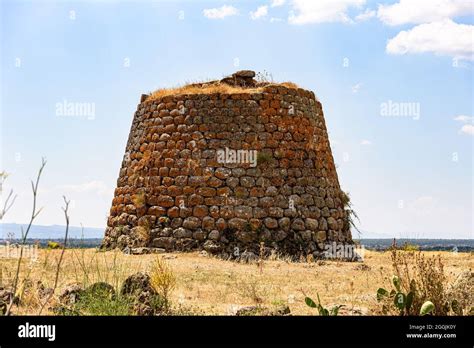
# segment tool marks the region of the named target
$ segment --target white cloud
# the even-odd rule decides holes
[[[277,7],[282,6],[285,2],[285,0],[273,0],[271,4],[271,7]]]
[[[459,115],[455,117],[454,116],[454,120],[462,123],[466,123],[467,124],[463,125],[459,131],[462,135],[462,133],[470,135],[474,135],[474,118],[473,116],[463,115]]]
[[[280,18],[274,17],[273,16],[270,20],[271,23],[276,22],[280,22],[283,20]]]
[[[431,196],[422,196],[420,197],[419,197],[413,201],[408,203],[408,210],[413,213],[417,215],[428,215],[432,213],[436,207],[438,203],[438,199]]]
[[[365,21],[376,16],[376,11],[374,10],[367,9],[362,13],[361,13],[355,17],[355,20],[359,22]]]
[[[364,139],[365,140],[362,140],[360,144],[363,145],[367,146],[372,144],[372,142],[368,140]]]
[[[472,60],[474,56],[474,51],[472,38],[474,34],[474,25],[458,24],[449,19],[441,21],[425,24],[421,24],[409,30],[400,32],[393,38],[389,40],[386,47],[386,51],[391,54],[421,53],[430,52],[439,55],[451,56],[460,59],[467,59]]]
[[[352,86],[351,88],[353,93],[357,93],[360,89],[362,87],[362,83],[357,83],[357,84]]]
[[[226,17],[236,15],[238,14],[238,9],[232,6],[227,5],[223,5],[223,6],[219,8],[205,9],[203,11],[203,15],[208,18],[211,19],[223,19]]]
[[[266,17],[268,13],[268,6],[265,5],[263,6],[258,7],[256,11],[251,11],[250,13],[250,17],[252,20],[256,20],[260,18]]]
[[[461,0],[401,0],[397,3],[392,5],[379,5],[377,13],[378,18],[384,23],[392,26],[410,23],[420,24],[438,21],[459,16],[468,15],[474,13],[474,7],[472,2],[468,0],[465,1]]]
[[[474,117],[472,116],[463,115],[459,115],[453,118],[455,119],[453,120],[458,121],[464,123],[474,123]]]
[[[352,22],[346,11],[351,7],[359,7],[365,4],[365,0],[336,0],[338,1],[330,0],[293,0],[292,5],[293,11],[291,11],[288,20],[290,24],[300,25],[313,23],[336,22]]]
[[[474,135],[474,125],[470,124],[467,124],[463,125],[460,131],[462,133],[470,135]]]

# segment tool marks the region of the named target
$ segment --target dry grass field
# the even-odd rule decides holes
[[[172,95],[187,94],[218,94],[216,93],[225,94],[254,93],[263,92],[264,88],[262,87],[253,87],[253,88],[237,86],[232,86],[224,83],[214,82],[210,82],[202,86],[198,83],[197,85],[192,83],[177,87],[171,88],[167,88],[159,89],[151,93],[151,94],[148,100],[152,100]],[[298,88],[297,84],[290,82],[283,82],[281,83],[272,83],[272,85],[277,85],[286,87],[291,88]]]
[[[57,299],[57,294],[70,283],[79,283],[86,286],[99,281],[107,282],[118,289],[124,279],[135,272],[149,272],[154,259],[161,257],[166,260],[176,279],[176,285],[170,297],[172,305],[184,309],[185,314],[208,315],[225,315],[234,314],[236,310],[244,306],[263,306],[271,309],[284,305],[289,307],[292,315],[317,315],[317,310],[306,305],[304,299],[306,295],[316,300],[318,293],[324,306],[343,305],[338,315],[367,315],[376,314],[380,306],[376,299],[376,292],[379,287],[390,289],[390,280],[393,275],[390,252],[365,251],[364,262],[323,261],[309,262],[288,262],[283,259],[265,260],[259,263],[246,264],[223,260],[197,253],[179,253],[152,255],[127,255],[116,251],[99,252],[94,249],[66,249],[59,275],[58,286],[42,314],[53,314],[50,308]],[[61,250],[40,249],[38,258],[35,262],[25,259],[22,263],[18,294],[23,291],[21,305],[13,310],[14,314],[37,314],[41,303],[37,290],[26,289],[25,284],[31,284],[34,288],[39,280],[46,287],[53,287],[57,265]],[[470,253],[436,252],[422,252],[426,256],[440,255],[449,281],[453,281],[461,272],[474,269],[474,256]],[[14,277],[17,259],[0,259],[1,284],[5,285],[11,282]]]

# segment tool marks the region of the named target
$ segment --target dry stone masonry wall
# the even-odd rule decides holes
[[[331,151],[321,104],[311,91],[274,84],[265,84],[257,89],[250,72],[245,71],[246,76],[238,77],[239,86],[251,85],[254,89],[242,88],[240,93],[182,94],[153,98],[143,95],[134,117],[108,220],[103,247],[145,252],[163,249],[172,251],[205,250],[210,253],[237,258],[246,254],[269,253],[273,251],[298,257],[310,254],[318,257],[328,242],[351,243],[350,226]],[[236,82],[235,75],[227,80]]]

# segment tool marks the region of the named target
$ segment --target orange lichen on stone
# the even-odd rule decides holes
[[[321,103],[317,101],[313,92],[299,88],[293,84],[272,84],[254,81],[254,72],[242,71],[222,80],[190,85],[175,89],[162,90],[143,96],[134,117],[108,220],[108,225],[103,243],[104,248],[134,249],[199,250],[234,258],[244,252],[259,254],[262,242],[266,252],[275,251],[297,257],[312,254],[315,258],[323,252],[325,243],[333,242],[348,243],[352,241],[347,215],[330,147]]]

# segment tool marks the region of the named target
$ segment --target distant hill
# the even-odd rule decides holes
[[[397,245],[401,247],[406,244],[416,246],[418,246],[420,250],[427,251],[449,251],[470,252],[474,250],[474,239],[411,239],[397,238],[396,241]],[[393,239],[365,239],[363,238],[358,241],[367,249],[372,250],[386,250],[393,244]]]
[[[456,250],[465,252],[474,250],[474,239],[413,239],[397,238],[397,244],[402,245],[406,243],[420,246],[421,250]],[[84,227],[83,232],[81,227],[73,226],[69,226],[69,246],[82,247],[94,247],[99,246],[104,235],[104,229],[98,228]],[[64,239],[65,226],[61,225],[51,225],[47,226],[41,225],[33,225],[29,233],[27,244],[34,244],[38,239],[41,245],[46,245],[48,240],[60,242]],[[386,250],[393,243],[393,238],[388,238],[381,234],[376,234],[376,237],[372,237],[374,234],[363,232],[360,239],[357,233],[353,233],[354,240],[358,241],[366,248],[372,250]],[[0,244],[5,240],[14,240],[18,241],[21,237],[21,226],[26,231],[27,224],[4,223],[0,223]],[[8,234],[13,232],[13,236]]]
[[[51,225],[47,226],[39,225],[32,225],[28,235],[28,239],[60,239],[64,238],[65,230],[65,226],[59,225]],[[90,239],[103,238],[104,234],[104,229],[98,228],[85,227],[83,228],[75,226],[70,226],[68,234],[70,238],[83,239]],[[27,224],[4,223],[0,223],[0,239],[21,239],[21,227],[26,232]],[[14,236],[10,236],[11,232]]]

